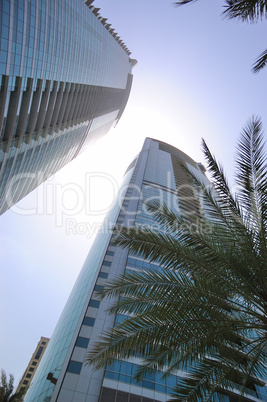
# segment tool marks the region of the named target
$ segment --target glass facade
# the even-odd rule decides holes
[[[117,201],[104,222],[103,226],[92,247],[67,303],[52,337],[45,355],[33,380],[33,384],[27,393],[25,401],[75,401],[78,397],[91,402],[98,401],[103,388],[115,387],[125,392],[125,385],[129,388],[127,392],[134,393],[131,387],[135,386],[148,398],[152,400],[166,400],[171,390],[172,384],[177,380],[175,375],[166,380],[160,380],[160,373],[155,373],[154,379],[148,378],[137,384],[132,384],[132,375],[139,363],[116,362],[116,370],[110,366],[105,370],[94,372],[92,368],[85,364],[86,352],[100,336],[102,331],[114,325],[114,317],[107,315],[108,301],[98,301],[95,292],[104,288],[105,281],[113,278],[117,273],[121,273],[128,269],[144,268],[160,269],[157,264],[151,264],[128,254],[126,250],[113,246],[111,229],[115,223],[123,223],[128,225],[139,224],[146,224],[151,225],[153,221],[146,211],[145,202],[153,197],[163,197],[166,202],[169,196],[175,197],[175,180],[171,153],[159,150],[159,142],[147,139],[139,156],[129,167],[126,172]],[[49,373],[57,380],[55,384],[46,379]],[[117,316],[116,322],[122,318]]]
[[[77,156],[86,146],[102,137],[119,119],[126,105],[131,90],[133,61],[130,57],[130,51],[99,14],[97,8],[87,2],[88,6],[81,0],[2,0],[0,4],[0,172],[0,214],[9,208],[38,185]]]
[[[200,208],[194,196],[188,194],[182,164],[197,171],[204,178],[202,169],[190,158],[178,150],[164,143],[149,138],[145,141],[142,151],[127,170],[116,202],[107,216],[91,249],[59,321],[25,399],[26,402],[40,401],[74,402],[78,401],[93,402],[124,402],[128,401],[151,402],[164,402],[170,399],[173,388],[188,373],[178,372],[163,378],[161,371],[156,371],[136,382],[133,377],[141,362],[137,357],[126,360],[118,360],[101,370],[95,371],[86,362],[87,353],[99,339],[103,333],[125,319],[126,315],[108,315],[107,310],[112,300],[106,299],[99,301],[95,292],[104,289],[105,283],[124,271],[147,269],[160,270],[161,268],[157,262],[150,263],[146,260],[114,245],[112,231],[114,224],[121,223],[128,226],[139,225],[157,225],[146,208],[146,202],[158,198],[182,214],[189,210],[197,214]],[[255,392],[250,390],[246,400],[258,400]],[[186,195],[188,206],[184,205]],[[229,402],[227,395],[224,402]],[[264,396],[264,388],[260,391]],[[48,376],[55,381],[48,380]],[[180,185],[182,190],[178,191]]]

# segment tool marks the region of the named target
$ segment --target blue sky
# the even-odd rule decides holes
[[[50,337],[75,280],[91,245],[94,233],[112,200],[114,193],[127,166],[140,149],[146,136],[153,137],[169,143],[187,153],[195,160],[204,162],[200,147],[202,137],[206,140],[211,150],[224,165],[231,183],[234,175],[234,161],[235,149],[241,128],[253,114],[262,116],[263,126],[267,127],[266,93],[267,68],[257,75],[251,74],[251,65],[256,58],[267,46],[265,21],[255,24],[249,24],[223,19],[221,15],[223,1],[201,0],[189,6],[175,8],[170,0],[95,0],[95,5],[124,41],[138,62],[133,71],[134,80],[129,102],[119,124],[103,139],[18,204],[14,210],[10,210],[0,217],[0,240],[2,256],[1,307],[2,320],[1,339],[2,349],[0,359],[3,368],[14,375],[19,380],[41,335]],[[76,209],[78,192],[90,208],[89,213],[85,214],[82,201]]]

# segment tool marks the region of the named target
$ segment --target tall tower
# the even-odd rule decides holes
[[[99,339],[102,333],[124,319],[122,315],[111,316],[106,312],[111,302],[108,298],[100,302],[95,291],[101,291],[106,281],[127,270],[135,270],[149,267],[157,269],[158,265],[147,261],[113,244],[112,229],[116,223],[127,226],[144,225],[151,227],[156,224],[146,207],[146,201],[159,200],[165,202],[173,210],[180,214],[198,214],[201,207],[182,166],[186,166],[208,184],[210,183],[205,176],[203,166],[194,162],[191,158],[179,150],[163,142],[147,138],[140,153],[129,166],[125,173],[123,181],[115,203],[107,217],[90,251],[49,343],[48,347],[35,375],[32,384],[26,396],[25,402],[57,401],[58,402],[164,402],[169,399],[173,387],[181,378],[173,374],[164,379],[161,372],[157,371],[137,383],[133,381],[134,373],[140,363],[139,359],[119,360],[102,370],[96,371],[86,364],[86,354]],[[249,395],[244,401],[260,401],[255,392],[251,390]],[[237,400],[233,394],[231,401]]]
[[[87,258],[50,341],[45,354],[34,377],[32,385],[26,396],[26,402],[43,401],[73,402],[80,401],[92,402],[125,401],[132,400],[138,402],[167,401],[172,388],[176,381],[176,377],[172,376],[162,380],[160,373],[155,373],[154,379],[144,379],[139,385],[131,382],[133,373],[138,363],[119,361],[105,370],[93,372],[93,368],[85,364],[86,352],[99,338],[104,330],[118,322],[123,317],[107,315],[108,300],[98,301],[95,292],[103,287],[107,278],[109,280],[126,269],[134,269],[147,266],[147,262],[112,244],[112,228],[115,223],[128,225],[141,224],[151,225],[152,219],[146,210],[145,201],[151,199],[159,199],[168,203],[170,207],[178,209],[180,214],[189,210],[183,199],[187,198],[187,202],[191,201],[191,208],[196,213],[199,206],[190,191],[186,177],[180,163],[186,164],[203,176],[203,168],[181,151],[165,143],[151,139],[146,139],[142,151],[127,169],[117,200],[104,222]],[[180,201],[177,201],[177,187],[181,188]],[[132,399],[127,399],[130,394]]]
[[[117,34],[99,13],[99,8],[92,6],[93,0],[13,0],[2,0],[0,4],[1,25],[0,54],[0,215],[23,197],[81,153],[86,147],[106,134],[111,127],[119,121],[128,100],[132,82],[132,66],[137,62],[129,57],[131,53]]]

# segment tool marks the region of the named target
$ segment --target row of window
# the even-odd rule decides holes
[[[160,267],[158,265],[144,261],[139,260],[129,257],[128,256],[127,262],[127,266],[133,267],[141,269],[145,268],[148,269],[153,269],[158,270]]]
[[[76,1],[71,12],[58,1],[56,9],[51,12],[50,6],[42,12],[35,13],[35,5],[28,3],[28,7],[25,7],[25,14],[23,8],[15,7],[11,15],[9,7],[4,7],[4,11],[1,12],[2,16],[1,23],[2,27],[9,28],[10,22],[12,20],[11,26],[14,34],[18,31],[25,36],[27,46],[35,46],[35,52],[43,52],[40,73],[46,72],[51,76],[55,75],[62,76],[68,74],[72,77],[79,77],[85,81],[88,80],[88,69],[92,74],[91,80],[95,80],[100,76],[110,85],[114,79],[118,87],[122,87],[125,74],[120,74],[120,69],[115,69],[113,63],[110,67],[110,71],[106,72],[103,67],[103,54],[97,46],[99,36],[103,41],[109,37],[108,33],[95,17],[91,13],[84,10],[84,6]],[[120,66],[127,74],[129,67],[124,52],[120,52]],[[119,46],[115,41],[109,43],[108,54],[108,59],[113,57],[114,50]],[[24,73],[28,73],[27,68],[31,69],[32,65],[28,66],[24,65]],[[100,66],[102,71],[95,71],[94,65]],[[95,39],[89,41],[85,38],[89,36]],[[39,4],[45,5],[47,1],[40,1]],[[5,28],[5,37],[7,37],[7,31]],[[53,52],[53,58],[48,52]],[[22,52],[17,52],[20,56]],[[26,64],[27,58],[24,59]]]
[[[103,387],[101,393],[101,395],[100,402],[160,402],[160,401],[143,396],[130,393],[122,391],[109,388]]]
[[[80,373],[82,366],[82,362],[79,362],[71,360],[68,365],[67,372],[76,374],[80,374]],[[78,336],[75,345],[77,347],[83,348],[87,349],[89,342],[89,338]],[[86,316],[83,320],[82,325],[93,327],[95,322],[95,318]],[[93,299],[91,299],[88,306],[91,307],[95,308],[99,308],[100,305],[100,301]],[[99,272],[98,278],[108,279],[108,273],[103,272]],[[104,286],[99,285],[95,285],[94,290],[95,291],[103,291],[104,287]],[[102,265],[108,267],[112,266],[110,261],[103,261]],[[109,250],[105,254],[109,256],[114,256],[114,252]]]
[[[173,389],[179,380],[179,377],[174,375],[170,375],[166,377],[162,377],[163,373],[159,371],[155,370],[152,374],[146,375],[139,381],[134,380],[134,376],[138,369],[140,369],[140,365],[135,364],[124,361],[116,360],[113,364],[107,365],[105,373],[105,377],[111,379],[122,382],[135,384],[135,385],[153,390],[164,393],[171,394],[173,391]]]

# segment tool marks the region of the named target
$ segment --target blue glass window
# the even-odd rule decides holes
[[[166,378],[167,382],[167,385],[172,387],[176,385],[177,379],[176,381],[176,376],[172,375],[171,375]]]
[[[7,52],[2,50],[1,50],[0,58],[0,62],[3,63],[6,63],[7,59]],[[4,74],[6,67],[6,66],[7,65],[3,64],[3,74]],[[2,70],[1,73],[2,75]]]
[[[82,366],[82,362],[70,361],[67,369],[67,372],[78,374],[80,374]]]
[[[156,383],[155,384],[155,390],[159,392],[166,393],[166,389],[165,385],[160,384]]]
[[[142,383],[143,387],[151,389],[155,389],[155,384],[156,383],[152,382],[146,380],[142,380]]]
[[[89,303],[90,308],[91,307],[98,308],[100,304],[100,301],[92,299],[91,299]]]
[[[3,38],[1,40],[1,51],[7,51],[8,49],[8,40]]]
[[[41,355],[44,348],[45,347],[40,346],[38,349],[38,350],[35,356],[35,359],[39,359]]]
[[[85,317],[83,321],[83,325],[91,326],[91,328],[94,324],[95,320],[95,318],[89,317]]]
[[[94,290],[95,291],[99,291],[100,292],[104,290],[104,286],[99,285],[95,285]]]
[[[113,251],[109,251],[109,249],[106,253],[106,255],[113,256],[114,256],[114,252]]]
[[[116,317],[115,321],[117,326],[119,324],[121,323],[130,316],[119,314],[117,314]]]
[[[156,370],[153,372],[145,376],[146,377],[139,381],[137,381],[133,378],[140,366],[132,363],[116,360],[111,364],[107,364],[105,373],[105,377],[120,381],[126,383],[132,383],[138,386],[158,391],[164,393],[171,394],[173,391],[173,389],[179,380],[179,378],[174,375],[170,375],[163,379],[162,377],[164,373]]]
[[[2,18],[2,23],[7,26],[9,26],[9,15],[4,12],[3,11]]]
[[[104,261],[102,265],[105,266],[109,266],[110,267],[111,266],[111,262],[109,261]]]
[[[120,374],[119,376],[119,380],[126,383],[130,383],[131,381],[131,377],[123,374]]]
[[[109,370],[113,371],[118,372],[120,371],[121,361],[118,360],[108,365],[107,366],[107,370]]]
[[[98,278],[105,278],[105,280],[108,276],[108,273],[100,272],[98,276],[100,277]]]
[[[132,373],[132,364],[130,364],[126,362],[122,362],[121,365],[121,371],[125,374],[131,375]]]
[[[87,338],[82,337],[78,337],[76,342],[76,346],[83,348],[87,348],[88,347],[89,339]]]
[[[7,26],[3,25],[2,26],[2,37],[6,39],[8,39],[9,29]]]
[[[120,379],[119,378],[119,374],[117,373],[112,372],[108,371],[105,372],[105,377],[116,380]]]

